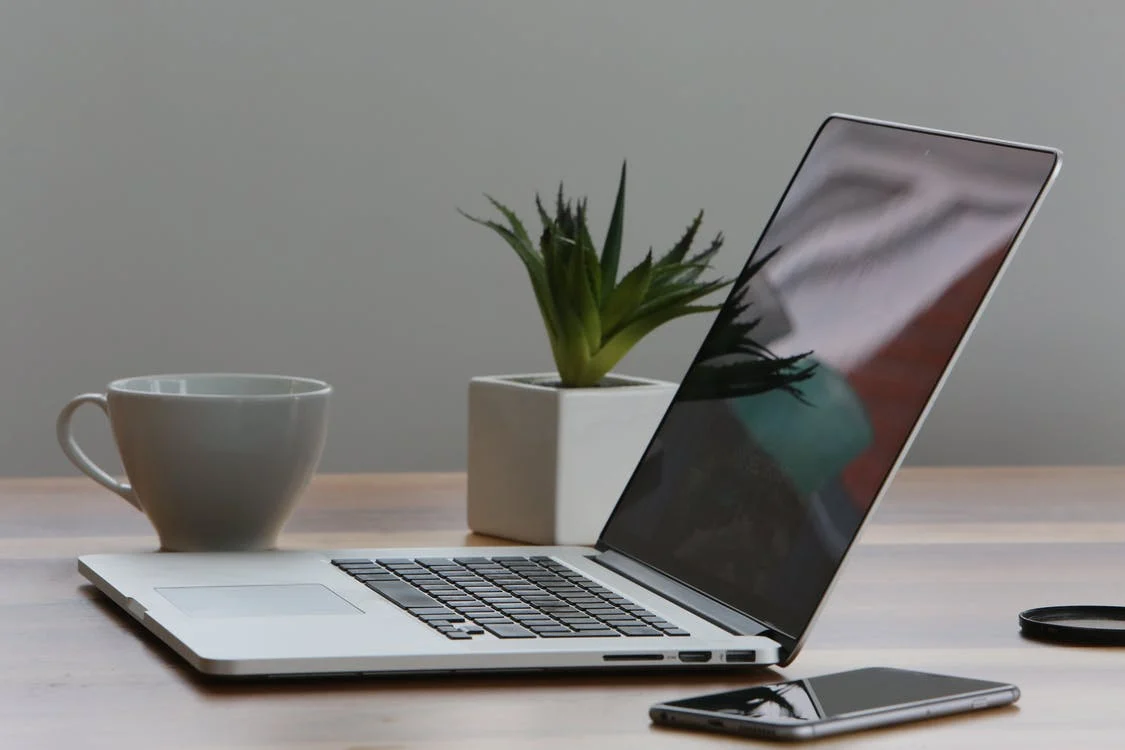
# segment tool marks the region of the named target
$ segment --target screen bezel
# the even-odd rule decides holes
[[[609,544],[606,535],[622,507],[620,502],[636,478],[643,458],[635,466],[613,510],[602,529],[595,547],[600,552],[612,551],[649,568],[713,601],[718,605],[762,624],[766,631],[762,634],[775,640],[780,646],[778,663],[784,667],[795,658],[820,614],[836,583],[852,550],[868,524],[920,429],[1004,273],[1060,170],[1062,153],[1059,149],[915,126],[837,113],[828,116],[818,127],[757,239],[752,252],[739,273],[739,277],[753,261],[806,162],[827,126],[837,119],[867,125],[1038,152],[1053,156],[1052,168],[1028,210],[1005,253],[1004,258],[961,335],[927,400],[895,459],[888,468],[872,501],[856,529],[809,619],[799,633],[785,633],[753,613],[740,610],[622,548]],[[641,455],[646,455],[678,400],[680,387],[677,391]],[[688,373],[699,364],[703,343],[712,336],[716,325],[713,321],[692,360]]]

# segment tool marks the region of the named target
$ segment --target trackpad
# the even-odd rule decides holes
[[[278,585],[255,585],[164,587],[154,589],[189,617],[210,618],[278,616],[357,614],[363,612],[322,584],[282,584]]]

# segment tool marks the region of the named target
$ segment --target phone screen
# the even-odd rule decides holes
[[[743,717],[771,723],[783,724],[816,721],[922,701],[933,700],[1002,687],[1002,683],[887,668],[870,668],[820,676],[807,679],[759,686],[671,702],[666,705],[684,708]]]

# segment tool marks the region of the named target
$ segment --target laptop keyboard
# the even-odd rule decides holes
[[[496,556],[490,557],[363,559],[335,559],[334,565],[452,640],[467,640],[487,632],[499,638],[554,638],[686,636],[690,634],[550,557]]]

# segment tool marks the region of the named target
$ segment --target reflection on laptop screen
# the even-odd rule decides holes
[[[602,536],[602,544],[650,565],[793,638],[803,634],[861,523],[898,458],[1055,165],[1056,153],[831,117],[822,128],[717,318]]]

